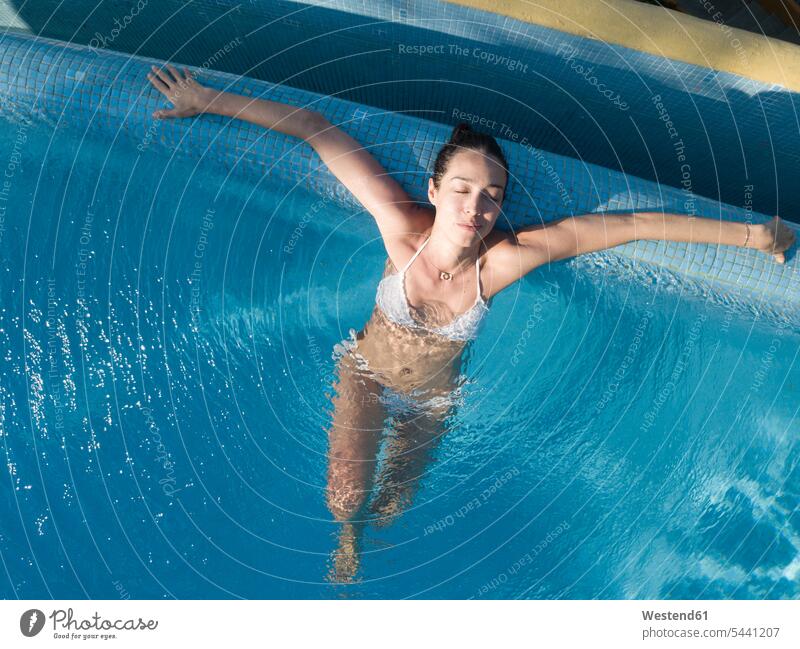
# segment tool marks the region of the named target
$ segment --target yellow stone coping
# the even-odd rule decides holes
[[[714,21],[715,12],[713,0],[708,1],[710,21],[632,0],[447,0],[453,4],[470,7],[583,37],[618,45],[670,59],[731,73],[762,82],[779,85],[800,92],[800,46],[731,27]]]

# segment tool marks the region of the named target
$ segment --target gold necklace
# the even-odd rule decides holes
[[[439,271],[439,278],[449,282],[453,279],[458,270],[454,270],[452,273],[441,269],[428,258],[427,260],[429,264]]]
[[[447,271],[441,270],[428,259],[427,261],[439,272],[439,276],[441,280],[451,281],[456,271],[452,273]]]

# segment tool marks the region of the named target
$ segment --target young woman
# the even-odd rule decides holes
[[[188,71],[169,66],[147,75],[150,81],[175,107],[155,112],[156,119],[212,113],[238,118],[303,139],[375,219],[388,254],[384,276],[377,289],[376,306],[366,326],[338,349],[337,380],[329,438],[328,505],[335,518],[344,523],[333,567],[336,580],[351,579],[358,566],[359,517],[376,480],[379,487],[369,506],[375,516],[386,523],[407,505],[452,406],[458,402],[462,352],[477,331],[493,296],[542,264],[645,238],[749,247],[773,256],[780,264],[795,235],[778,217],[759,225],[657,213],[576,216],[508,232],[493,229],[505,197],[508,180],[507,162],[496,140],[460,124],[438,154],[428,186],[429,205],[418,205],[360,144],[316,112],[270,101],[253,99],[202,87]],[[378,477],[376,459],[386,417],[392,416],[394,430]]]

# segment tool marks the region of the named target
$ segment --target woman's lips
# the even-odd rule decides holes
[[[476,232],[480,230],[480,226],[476,225],[475,226],[466,224],[463,224],[459,223],[458,226],[470,231],[475,232]]]

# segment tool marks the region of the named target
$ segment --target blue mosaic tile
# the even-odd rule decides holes
[[[152,60],[107,51],[91,52],[88,48],[66,47],[55,41],[6,34],[2,39],[0,63],[0,93],[14,100],[14,106],[34,107],[39,118],[78,130],[106,131],[109,136],[140,142],[154,122],[150,113],[163,105],[162,96],[145,81]],[[515,227],[576,214],[644,210],[685,211],[687,198],[692,200],[697,216],[745,220],[751,215],[743,210],[597,165],[512,142],[502,141],[513,175],[500,224]],[[318,110],[365,146],[389,172],[399,178],[414,200],[426,201],[427,179],[436,152],[449,136],[451,127],[410,115],[395,114],[334,97],[219,72],[205,71],[202,79],[211,86]],[[181,154],[215,162],[261,182],[265,168],[275,178],[296,182],[309,191],[333,198],[345,207],[361,210],[353,198],[322,164],[308,145],[288,136],[219,116],[204,116],[195,120],[162,121],[155,142],[170,150],[179,149]],[[796,281],[797,263],[793,257],[782,267],[758,252],[725,246],[689,245],[671,242],[640,241],[615,248],[612,253],[683,273],[731,295],[748,297],[756,304],[768,297],[785,301],[787,311],[800,314],[800,284]],[[62,70],[76,71],[72,76],[60,74]]]
[[[661,95],[692,159],[695,193],[741,205],[744,185],[754,184],[753,207],[792,218],[800,212],[800,193],[788,177],[800,153],[800,128],[795,94],[774,83],[762,83],[517,21],[511,18],[435,0],[340,0],[336,2],[281,0],[196,0],[189,6],[181,0],[152,2],[107,48],[200,66],[235,37],[243,42],[211,66],[220,70],[250,76],[397,112],[410,111],[451,126],[453,108],[492,117],[509,126],[540,148],[679,187],[682,174],[651,98]],[[35,3],[14,2],[20,19],[41,35],[86,44],[109,31],[113,18],[127,13],[128,2],[39,0]],[[450,46],[484,50],[522,61],[529,66],[524,74],[449,51]],[[435,56],[399,55],[398,46],[405,43],[448,45],[448,53]],[[629,106],[624,112],[599,94],[596,87],[577,71],[576,63],[619,96]]]

